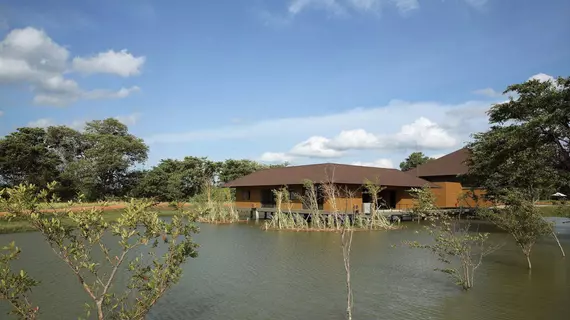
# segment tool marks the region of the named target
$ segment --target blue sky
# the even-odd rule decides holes
[[[321,0],[129,1],[92,0],[74,1],[12,1],[0,3],[0,134],[5,135],[18,127],[64,124],[80,129],[87,120],[117,117],[150,145],[149,166],[164,158],[181,158],[187,155],[207,156],[212,159],[245,158],[270,162],[288,160],[294,163],[336,162],[397,167],[406,154],[417,150],[436,156],[461,148],[470,135],[487,127],[485,112],[491,104],[507,100],[501,93],[509,84],[522,82],[534,76],[542,80],[570,74],[570,2],[563,0],[532,1],[528,0]]]

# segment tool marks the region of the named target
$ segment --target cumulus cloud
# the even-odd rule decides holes
[[[212,128],[194,130],[185,132],[175,132],[159,133],[146,137],[145,141],[152,143],[178,143],[198,141],[237,140],[251,137],[251,132],[263,132],[263,138],[272,139],[278,142],[290,140],[302,141],[312,136],[333,137],[332,140],[338,143],[334,137],[343,131],[347,131],[346,124],[358,124],[358,128],[368,133],[374,132],[375,136],[379,136],[391,138],[390,133],[394,134],[400,132],[404,125],[410,125],[413,119],[419,119],[429,113],[429,120],[445,130],[452,136],[457,136],[461,139],[468,138],[470,133],[486,129],[488,120],[485,113],[495,101],[470,101],[458,104],[443,104],[435,102],[409,102],[398,100],[394,100],[383,106],[367,108],[356,108],[336,113],[303,117],[281,118],[253,122],[243,125],[220,126]],[[287,136],[287,140],[282,138]]]
[[[530,77],[528,80],[537,80],[541,82],[545,82],[550,81],[554,82],[554,77],[547,74],[542,73],[538,73]]]
[[[343,152],[335,149],[330,146],[330,140],[324,137],[317,136],[313,136],[302,142],[296,145],[290,150],[289,155],[296,156],[306,157],[323,158],[333,158],[342,156]]]
[[[313,136],[306,140],[296,145],[286,154],[298,157],[323,158],[337,158],[343,156],[347,150],[377,149],[388,150],[413,149],[421,148],[424,149],[434,149],[439,150],[453,148],[458,145],[458,140],[448,132],[437,124],[424,117],[421,117],[409,124],[403,125],[397,133],[389,134],[379,134],[375,135],[362,129],[343,131],[335,137],[331,139],[320,136]]]
[[[371,167],[390,168],[394,168],[394,166],[393,162],[389,159],[382,158],[371,162],[364,162],[356,161],[358,162],[353,162],[352,165],[364,166]]]
[[[144,56],[136,57],[134,56],[125,49],[117,52],[113,50],[100,53],[94,56],[85,58],[79,57],[74,58],[72,62],[73,68],[76,71],[87,74],[102,73],[114,74],[124,77],[139,75],[146,59]]]
[[[267,152],[266,152],[261,155],[260,160],[266,162],[280,163],[293,161],[295,158],[292,156],[285,153]]]
[[[81,89],[78,83],[73,79],[68,78],[69,74],[69,60],[70,54],[68,50],[51,39],[43,30],[27,27],[27,28],[11,30],[0,43],[0,84],[13,85],[30,85],[35,96],[33,100],[37,104],[61,106],[67,105],[81,99],[100,99],[123,98],[134,92],[138,91],[139,87],[123,88],[117,91],[99,89],[91,90]],[[110,72],[113,66],[119,62],[123,69],[114,71],[122,75],[140,71],[140,65],[137,70],[132,70],[132,64],[126,62],[130,59],[122,56],[133,56],[122,50],[111,57],[112,63],[103,63],[101,59],[97,60]],[[140,64],[144,63],[144,57],[134,58]],[[96,57],[107,57],[108,53],[100,54]]]

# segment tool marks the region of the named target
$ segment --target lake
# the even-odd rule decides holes
[[[467,292],[462,291],[445,275],[431,270],[439,265],[435,257],[425,251],[399,246],[403,240],[420,240],[426,236],[414,232],[420,228],[416,223],[406,222],[403,230],[389,231],[355,232],[351,257],[354,298],[353,319],[460,319],[464,320],[489,319],[522,320],[523,319],[570,319],[570,257],[562,258],[557,244],[548,236],[535,245],[532,256],[533,270],[529,274],[524,256],[508,234],[493,231],[491,239],[496,242],[506,242],[505,246],[487,257],[477,273],[474,288]],[[166,294],[153,309],[148,319],[344,319],[346,306],[345,278],[339,234],[327,232],[307,232],[262,231],[259,224],[251,222],[231,225],[214,225],[200,224],[201,231],[195,239],[201,245],[199,258],[191,259],[185,266],[182,280]],[[31,275],[42,282],[33,295],[33,301],[41,307],[42,319],[76,319],[84,314],[82,305],[88,298],[67,268],[53,253],[38,233],[0,234],[0,244],[4,245],[14,240],[23,252],[17,267],[24,266]],[[570,256],[570,224],[561,224],[559,219],[557,230],[564,249]],[[6,319],[7,304],[0,300],[0,318]],[[481,230],[492,230],[492,226],[482,225]]]

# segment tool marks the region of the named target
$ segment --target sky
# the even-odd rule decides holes
[[[216,1],[84,0],[80,1],[50,0],[39,1],[11,0],[0,2],[0,136],[6,135],[20,127],[66,125],[81,130],[86,121],[114,117],[128,125],[130,132],[144,139],[151,149],[146,167],[157,164],[161,159],[203,155],[217,161],[232,158],[245,158],[269,163],[287,161],[293,164],[332,162],[397,168],[401,160],[416,150],[435,158],[463,147],[473,134],[488,129],[487,109],[509,98],[502,94],[508,85],[534,78],[544,81],[559,76],[570,76],[570,0],[234,0]]]

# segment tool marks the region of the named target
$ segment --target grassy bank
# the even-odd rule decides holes
[[[539,211],[541,212],[543,216],[548,217],[570,217],[570,206],[563,207],[557,206],[538,206]]]
[[[15,217],[11,219],[4,217],[0,217],[0,234],[5,234],[23,232],[27,232],[34,231],[34,229],[29,222],[21,218]],[[104,216],[105,220],[109,222],[116,221],[122,214],[123,210],[110,210],[104,212]],[[167,210],[158,210],[159,216],[163,216],[165,217],[174,215],[177,211]],[[63,218],[62,221],[70,226],[72,223],[70,219]]]

